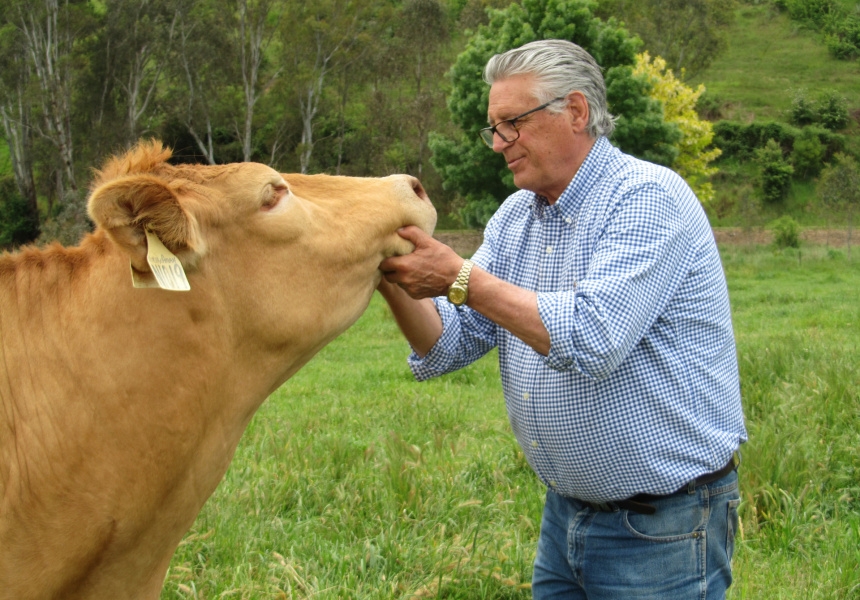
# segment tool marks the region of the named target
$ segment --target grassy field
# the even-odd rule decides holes
[[[808,99],[815,100],[823,90],[834,90],[847,98],[850,111],[860,110],[860,60],[844,61],[833,58],[829,53],[820,34],[791,21],[786,14],[776,11],[771,2],[742,2],[736,12],[736,19],[731,29],[728,50],[717,58],[711,67],[690,83],[706,85],[707,95],[717,100],[721,107],[721,118],[746,123],[754,121],[773,120],[788,122],[788,112],[796,90],[805,90]],[[786,213],[803,225],[823,227],[844,226],[844,220],[836,219],[819,205],[815,192],[815,181],[795,180],[787,199],[775,206],[764,206],[757,199],[753,184],[759,167],[751,161],[718,161],[720,172],[713,179],[717,200],[708,212],[713,226],[762,226]],[[860,152],[860,124],[852,120],[842,134],[846,135],[848,150]]]
[[[710,67],[691,83],[706,85],[708,95],[714,95],[726,103],[723,118],[745,122],[768,119],[785,120],[785,112],[790,108],[794,90],[806,89],[813,99],[820,90],[833,89],[846,97],[851,108],[860,108],[860,61],[841,61],[830,56],[820,34],[791,21],[787,15],[776,11],[770,2],[740,3],[730,34],[728,49]]]
[[[384,304],[376,296],[366,314],[263,405],[243,439],[227,477],[210,500],[173,560],[162,598],[479,599],[531,598],[528,587],[544,491],[524,460],[507,423],[494,354],[464,370],[428,383],[414,383],[405,363],[406,348]],[[732,297],[746,415],[751,439],[742,452],[742,534],[737,546],[732,599],[849,599],[860,597],[860,306],[860,261],[849,262],[841,251],[820,247],[780,253],[766,247],[737,246],[722,249]]]

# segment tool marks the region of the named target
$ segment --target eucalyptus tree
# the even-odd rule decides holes
[[[105,0],[106,13],[102,33],[105,56],[110,63],[109,72],[115,81],[115,89],[118,93],[117,102],[124,116],[125,126],[125,140],[128,145],[135,142],[141,133],[141,120],[151,111],[166,67],[171,57],[170,50],[175,38],[179,11],[171,0]]]
[[[237,23],[235,44],[239,54],[239,65],[241,74],[243,103],[242,112],[244,119],[242,123],[237,125],[237,134],[242,143],[243,158],[246,162],[252,160],[254,124],[254,112],[264,90],[268,88],[281,72],[281,68],[269,60],[268,52],[271,44],[278,38],[282,9],[282,2],[275,0],[236,0],[236,15]]]
[[[223,0],[198,1],[194,0],[181,0],[176,3],[177,15],[176,38],[173,48],[174,58],[172,62],[165,105],[170,116],[178,121],[193,139],[198,150],[209,164],[217,164],[215,130],[224,126],[225,103],[220,97],[238,77],[240,70],[238,62],[233,58],[239,56],[228,29],[232,19],[224,19],[226,4]]]
[[[0,114],[15,182],[18,192],[25,201],[32,215],[38,217],[36,186],[33,173],[34,159],[31,126],[32,113],[27,90],[31,77],[31,69],[20,30],[5,21],[6,15],[2,13],[8,8],[4,5],[0,10],[0,54]]]
[[[327,81],[338,61],[349,55],[362,38],[362,34],[375,23],[374,16],[379,4],[370,0],[318,0],[314,2],[305,2],[301,0],[286,0],[287,12],[282,33],[283,60],[290,70],[289,78],[284,81],[285,90],[296,98],[301,119],[301,137],[298,150],[301,173],[308,173],[313,154],[315,141],[315,123],[322,109]]]
[[[437,109],[444,106],[444,93],[438,84],[442,79],[449,65],[445,60],[447,57],[445,53],[450,37],[450,19],[445,4],[439,0],[405,0],[402,9],[402,16],[398,24],[398,31],[401,43],[398,49],[398,53],[410,80],[414,96],[411,105],[412,109],[408,114],[410,123],[416,132],[417,157],[416,162],[416,174],[420,179],[424,173],[424,165],[428,151],[427,146],[428,132],[436,125],[434,117]]]
[[[55,148],[58,165],[57,196],[63,202],[66,189],[76,195],[78,187],[75,171],[74,138],[72,128],[72,99],[75,83],[75,39],[85,34],[91,22],[91,3],[85,0],[44,0],[38,1],[6,0],[7,21],[19,31],[28,59],[30,70],[40,93],[33,95],[34,110],[41,119],[31,119],[30,125],[37,134],[49,142]]]

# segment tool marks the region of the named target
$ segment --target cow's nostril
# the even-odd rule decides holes
[[[427,194],[419,180],[415,178],[412,178],[412,188],[415,194],[420,198],[429,202],[429,198]]]

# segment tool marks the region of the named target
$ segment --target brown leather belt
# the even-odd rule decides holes
[[[638,513],[650,515],[656,513],[656,508],[651,502],[686,491],[691,491],[698,487],[708,484],[723,478],[736,469],[740,461],[737,453],[733,453],[728,463],[722,468],[714,472],[703,475],[689,482],[674,492],[664,495],[639,494],[627,499],[602,503],[588,502],[583,501],[583,503],[595,510],[603,512],[613,512],[619,510],[627,510]]]

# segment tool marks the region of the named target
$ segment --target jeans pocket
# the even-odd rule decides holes
[[[642,539],[660,542],[668,542],[699,537],[705,525],[707,512],[695,495],[679,494],[674,497],[659,501],[657,512],[652,515],[646,515],[625,511],[624,523],[629,532]]]
[[[731,560],[734,552],[734,544],[735,536],[739,526],[739,521],[738,508],[740,503],[740,499],[732,499],[727,504],[727,525],[726,548],[726,552],[729,560]]]

